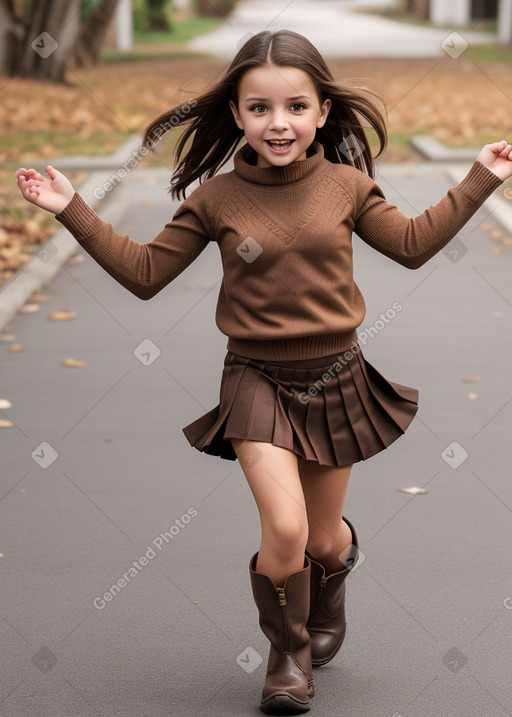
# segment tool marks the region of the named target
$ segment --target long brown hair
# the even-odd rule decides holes
[[[185,196],[185,188],[196,179],[203,181],[212,177],[236,150],[244,134],[236,124],[228,102],[232,100],[238,107],[238,85],[245,72],[252,68],[270,65],[298,68],[308,73],[317,89],[320,101],[330,98],[332,104],[325,125],[316,131],[315,140],[323,144],[325,158],[334,163],[350,164],[374,177],[374,162],[369,143],[361,118],[374,130],[379,141],[378,157],[386,147],[387,135],[384,117],[378,106],[378,96],[369,90],[344,86],[336,81],[317,49],[303,36],[287,29],[274,32],[263,31],[251,37],[240,49],[220,81],[193,101],[172,109],[157,117],[145,130],[144,142],[152,147],[166,131],[181,124],[187,124],[176,145],[175,154],[177,162],[171,182],[171,193],[173,197]],[[187,143],[191,138],[191,146],[185,151]]]

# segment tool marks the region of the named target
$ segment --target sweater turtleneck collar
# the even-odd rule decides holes
[[[314,173],[324,159],[324,148],[320,142],[314,142],[307,150],[307,157],[303,160],[297,160],[287,165],[279,167],[277,166],[262,168],[250,163],[256,159],[254,150],[247,144],[237,151],[234,157],[234,171],[240,178],[253,183],[263,185],[283,185],[299,181]]]

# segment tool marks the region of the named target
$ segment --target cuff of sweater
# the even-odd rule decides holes
[[[479,205],[495,191],[503,182],[501,179],[479,161],[476,160],[469,172],[463,180],[459,183],[458,188],[466,199],[472,204]]]
[[[98,218],[97,214],[87,205],[79,194],[76,191],[71,200],[61,213],[54,216],[64,227],[70,231],[77,240],[84,240],[91,236],[93,227]]]

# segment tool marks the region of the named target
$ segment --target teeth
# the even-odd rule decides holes
[[[290,140],[280,140],[282,141],[269,140],[270,145],[271,144],[282,145],[288,144],[292,141]]]

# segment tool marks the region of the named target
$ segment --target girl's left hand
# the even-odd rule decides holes
[[[503,140],[501,142],[485,145],[478,156],[477,161],[479,161],[501,179],[504,181],[512,176],[512,145]]]

